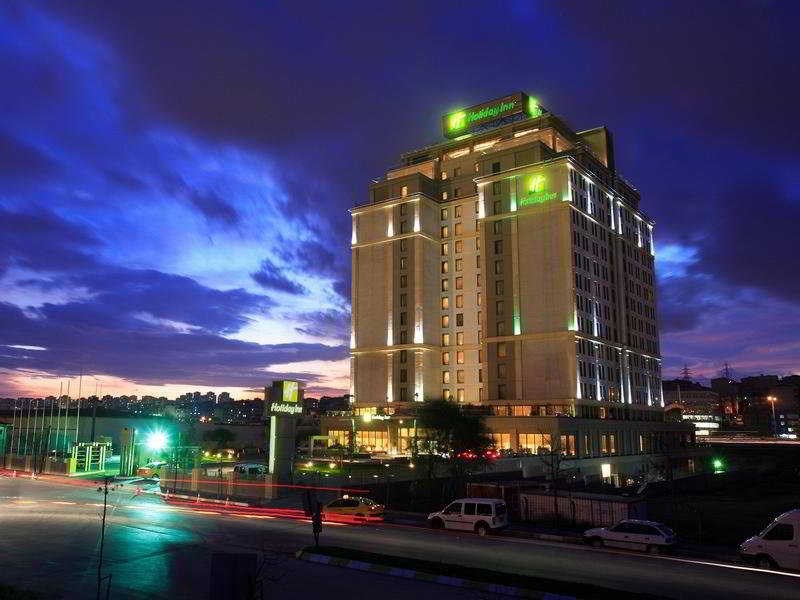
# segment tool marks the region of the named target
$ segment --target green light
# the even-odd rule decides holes
[[[465,128],[467,124],[467,113],[464,111],[459,111],[449,115],[447,119],[448,127],[448,132],[456,132],[461,130]]]
[[[724,470],[725,466],[725,465],[724,461],[720,458],[716,458],[712,460],[712,465],[715,472],[720,472]]]
[[[518,206],[524,206],[543,203],[556,199],[557,193],[548,191],[547,178],[540,173],[535,175],[527,176],[523,181],[523,187],[526,191],[526,194],[519,199]]]
[[[521,333],[521,324],[520,317],[518,314],[514,314],[516,315],[513,315],[513,334],[516,335],[520,335]]]
[[[147,438],[146,444],[149,449],[153,451],[158,451],[162,450],[167,447],[168,438],[167,434],[161,430],[157,430],[150,433]]]
[[[528,103],[527,112],[530,117],[538,117],[542,115],[543,111],[539,104],[537,99],[533,97],[528,97]]]

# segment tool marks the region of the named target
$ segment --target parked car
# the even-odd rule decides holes
[[[673,546],[676,541],[675,533],[668,527],[658,522],[641,520],[623,520],[613,526],[589,529],[584,534],[584,539],[594,547],[610,546],[638,550],[645,550],[651,553],[658,553]]]
[[[778,516],[759,534],[748,539],[739,545],[739,553],[742,559],[748,562],[757,564],[760,568],[773,568],[777,567],[792,570],[800,570],[800,509],[794,509]]]
[[[487,498],[463,498],[452,502],[442,510],[428,515],[428,522],[431,527],[437,529],[441,528],[476,532],[480,535],[485,535],[491,532],[499,531],[508,525],[507,508],[504,500]]]
[[[323,512],[327,515],[347,515],[372,519],[382,519],[384,514],[384,506],[376,503],[369,498],[345,496],[344,497],[330,502],[324,507]]]
[[[166,461],[154,461],[149,463],[142,467],[138,468],[136,473],[138,477],[153,478],[159,478],[160,474],[160,469],[167,464]]]
[[[268,474],[268,469],[266,465],[258,463],[238,463],[233,467],[233,472],[241,476],[259,477]]]

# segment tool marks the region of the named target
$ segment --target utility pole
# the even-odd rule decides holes
[[[104,497],[102,518],[101,527],[101,532],[100,549],[97,576],[97,581],[96,600],[100,600],[101,595],[102,573],[105,531],[107,507],[107,501],[109,477],[105,476],[102,490]],[[110,574],[108,577],[109,581],[106,596],[108,596],[108,591],[110,588]]]

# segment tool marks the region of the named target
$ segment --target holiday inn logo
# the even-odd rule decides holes
[[[557,196],[556,192],[548,191],[547,178],[543,174],[538,174],[523,177],[522,194],[517,203],[520,207],[530,205],[538,204],[554,200]]]

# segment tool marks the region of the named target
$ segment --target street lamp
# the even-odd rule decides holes
[[[777,432],[777,426],[775,408],[775,403],[778,399],[774,396],[767,396],[767,400],[771,406],[772,417],[773,431],[773,437],[777,437],[778,433]]]
[[[166,448],[168,440],[168,436],[164,431],[156,430],[149,434],[146,440],[146,445],[151,451],[157,452]]]

